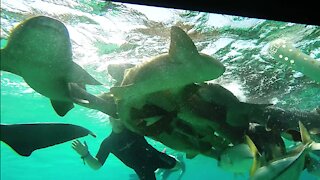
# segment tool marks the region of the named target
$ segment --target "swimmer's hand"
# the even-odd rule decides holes
[[[79,140],[76,140],[72,142],[72,148],[82,157],[84,157],[88,155],[89,154],[88,147],[86,143],[86,142],[85,140],[83,145]]]

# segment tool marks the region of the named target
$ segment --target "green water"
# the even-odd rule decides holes
[[[54,180],[59,179],[108,179],[112,180],[121,179],[129,179],[129,174],[133,174],[134,171],[125,166],[116,158],[111,154],[105,164],[100,170],[95,171],[84,165],[80,157],[71,147],[71,142],[69,142],[33,152],[30,157],[23,157],[18,155],[5,144],[1,142],[1,180],[50,179]],[[10,85],[2,86],[1,91],[1,123],[21,123],[44,122],[57,122],[74,124],[83,126],[93,131],[97,136],[97,138],[89,137],[80,138],[86,141],[90,150],[94,155],[98,150],[99,146],[102,141],[111,131],[110,125],[106,122],[108,117],[97,112],[98,111],[91,110],[77,106],[64,117],[62,118],[55,114],[48,99],[41,96],[34,92],[21,94],[22,91],[27,91],[28,87],[22,88],[18,88],[13,84],[19,84],[24,83],[22,79],[14,75],[7,73],[2,73],[1,78],[1,82],[10,81]],[[183,179],[192,179],[197,178],[206,179],[210,179],[218,176],[226,178],[231,178],[232,174],[227,174],[216,167],[216,161],[203,157],[198,157],[192,160],[186,160],[187,164],[187,171]],[[163,146],[150,140],[150,143],[160,150],[162,150]],[[178,177],[174,173],[171,178]]]
[[[261,20],[185,11],[141,8],[112,3],[104,5],[90,1],[9,1],[3,0],[1,4],[1,47],[4,47],[11,28],[24,19],[33,15],[50,15],[62,21],[68,28],[72,42],[74,61],[78,63],[91,74],[106,85],[105,87],[89,87],[90,92],[96,94],[107,91],[113,82],[107,74],[106,65],[113,62],[130,62],[139,63],[146,59],[167,51],[169,42],[168,30],[170,26],[180,23],[184,28],[197,32],[191,36],[200,51],[218,57],[227,69],[225,74],[216,81],[229,89],[241,99],[251,102],[273,102],[277,106],[284,108],[293,108],[305,110],[311,110],[319,105],[320,99],[320,85],[300,73],[274,61],[265,52],[267,43],[274,39],[281,37],[286,37],[294,41],[296,46],[314,58],[319,59],[320,55],[320,28],[316,26],[309,26],[290,23]],[[129,175],[135,173],[111,154],[103,167],[97,171],[92,170],[84,164],[79,156],[71,147],[71,142],[69,142],[33,152],[30,157],[22,157],[17,154],[8,146],[1,142],[1,180],[8,180],[45,179],[49,180],[66,179],[108,179],[112,180],[129,179]],[[1,123],[13,124],[18,123],[49,122],[57,122],[75,124],[88,128],[96,134],[98,138],[86,137],[80,139],[86,141],[92,154],[96,153],[102,140],[112,131],[108,121],[108,116],[97,111],[77,106],[64,117],[60,117],[54,112],[48,99],[35,92],[18,76],[5,72],[1,72]],[[217,167],[215,160],[200,156],[191,160],[186,159],[186,172],[182,180],[207,179],[247,179],[247,176],[236,176]],[[161,144],[148,139],[152,145],[161,151],[165,147]],[[300,178],[311,180],[316,178],[304,172]],[[176,178],[178,174],[173,174],[170,180]]]

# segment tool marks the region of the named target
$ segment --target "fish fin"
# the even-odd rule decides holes
[[[250,176],[252,176],[261,165],[260,161],[259,160],[260,156],[261,157],[260,153],[259,153],[257,148],[249,136],[245,135],[245,140],[249,147],[251,152],[253,153],[253,162],[252,166],[250,170]]]
[[[176,26],[173,26],[171,29],[171,40],[170,44],[169,55],[175,57],[180,57],[178,58],[173,58],[176,60],[183,60],[187,59],[189,60],[191,58],[187,58],[181,57],[181,55],[188,56],[192,56],[197,55],[199,54],[197,49],[190,37],[180,28]]]
[[[1,71],[5,71],[8,72],[13,73],[15,74],[12,68],[11,69],[11,64],[9,64],[9,61],[7,55],[8,53],[5,47],[4,49],[0,49],[0,56],[1,54],[0,63],[1,64],[0,69]]]
[[[311,144],[311,150],[314,151],[320,151],[320,143],[315,143],[315,142]]]
[[[116,80],[118,82],[116,83],[121,83],[124,78],[125,71],[130,68],[134,67],[136,65],[129,63],[123,63],[121,64],[109,64],[107,68],[108,70],[108,74],[110,74],[112,78]]]
[[[300,130],[302,143],[305,145],[311,145],[309,146],[311,150],[315,151],[319,151],[320,149],[320,143],[317,143],[313,140],[312,140],[309,132],[305,127],[301,121],[299,121],[299,128]]]
[[[186,153],[186,158],[188,159],[192,159],[196,157],[198,155],[195,153]]]
[[[81,84],[98,85],[102,85],[102,83],[101,83],[95,79],[85,70],[79,65],[73,62],[72,69],[68,75],[67,78],[67,82],[72,82]]]
[[[13,124],[7,125],[1,124],[1,133],[0,140],[2,141],[12,148],[17,153],[22,156],[30,156],[33,151],[63,143],[71,140],[89,135],[96,137],[94,133],[93,133],[87,129],[80,126],[70,124],[54,123],[35,123],[31,124]]]
[[[85,87],[85,85],[76,83],[68,83],[68,89],[70,97],[73,101],[74,102],[78,104],[88,104],[90,103],[89,100],[82,98],[85,97],[89,94],[86,90]]]
[[[301,121],[299,121],[299,126],[301,137],[302,142],[305,146],[306,145],[310,143],[313,142],[308,131],[305,127]]]
[[[53,100],[51,98],[51,102],[52,106],[57,114],[60,116],[63,116],[73,108],[74,106],[72,102],[59,101]]]
[[[146,126],[150,126],[162,119],[162,116],[158,116],[154,117],[146,118],[143,120],[147,122],[146,125]]]

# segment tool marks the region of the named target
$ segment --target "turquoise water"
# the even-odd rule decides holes
[[[80,157],[71,147],[71,142],[69,142],[44,149],[38,150],[33,152],[30,157],[23,157],[18,155],[5,144],[1,142],[1,180],[49,179],[55,180],[58,179],[108,179],[112,180],[121,179],[129,179],[129,175],[134,173],[134,171],[125,166],[116,158],[112,155],[108,158],[104,166],[100,170],[95,171],[84,165]],[[98,151],[99,146],[102,141],[111,131],[110,125],[106,122],[108,117],[97,112],[98,111],[91,110],[77,106],[63,118],[57,116],[51,107],[49,100],[33,92],[22,94],[20,93],[28,90],[28,87],[22,88],[17,88],[17,84],[23,83],[22,79],[14,75],[7,73],[2,73],[1,78],[2,83],[10,79],[10,85],[2,86],[1,91],[1,123],[6,123],[10,124],[15,123],[50,122],[57,122],[74,124],[83,126],[94,132],[98,138],[88,137],[80,138],[87,142],[90,151],[94,154]],[[203,157],[198,157],[192,160],[186,160],[187,166],[187,171],[183,179],[195,179],[193,178],[210,179],[216,177],[232,178],[232,174],[227,174],[216,167],[216,161]],[[151,140],[150,141],[151,144],[160,150],[164,149],[164,146]],[[173,174],[171,178],[177,177],[177,174]]]
[[[59,19],[66,24],[71,38],[75,61],[106,86],[102,87],[89,86],[90,93],[96,94],[107,91],[113,83],[106,70],[107,63],[116,62],[130,62],[139,63],[146,59],[167,51],[169,42],[168,30],[170,26],[178,24],[190,31],[191,37],[200,51],[218,57],[227,68],[226,73],[215,81],[230,89],[239,99],[251,102],[271,102],[282,108],[294,108],[304,110],[311,110],[319,105],[320,97],[320,85],[300,73],[272,60],[266,53],[267,43],[276,38],[285,37],[294,41],[296,46],[315,59],[320,59],[320,27],[288,23],[204,13],[154,8],[150,9],[140,6],[126,6],[122,4],[101,4],[88,1],[9,1],[3,0],[1,4],[1,46],[3,47],[10,31],[15,25],[24,19],[33,15],[49,15]],[[79,156],[71,147],[71,142],[69,142],[33,152],[30,157],[22,157],[17,154],[8,146],[1,142],[1,180],[50,179],[108,179],[112,180],[129,179],[129,175],[135,173],[111,154],[103,167],[97,171],[92,170],[83,163]],[[5,72],[1,72],[1,123],[8,123],[59,122],[79,125],[87,128],[96,134],[98,138],[86,137],[80,139],[86,141],[92,154],[96,153],[102,140],[112,131],[108,121],[108,116],[100,112],[77,106],[64,117],[60,117],[54,112],[48,99],[34,91],[18,76]],[[215,160],[202,156],[198,156],[192,160],[186,159],[186,172],[182,180],[205,179],[247,179],[247,176],[236,176],[217,167]],[[149,139],[152,145],[161,151],[165,146]],[[316,178],[304,172],[300,178],[311,180]],[[170,179],[174,179],[178,176],[174,173]],[[169,153],[177,153],[170,149]]]

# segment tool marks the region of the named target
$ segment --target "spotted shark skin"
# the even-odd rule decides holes
[[[304,53],[300,50],[294,47],[294,45],[288,41],[287,41],[283,39],[276,39],[270,43],[269,52],[272,56],[274,59],[291,67],[295,70],[300,72],[319,83],[320,83],[320,60],[317,60]]]

